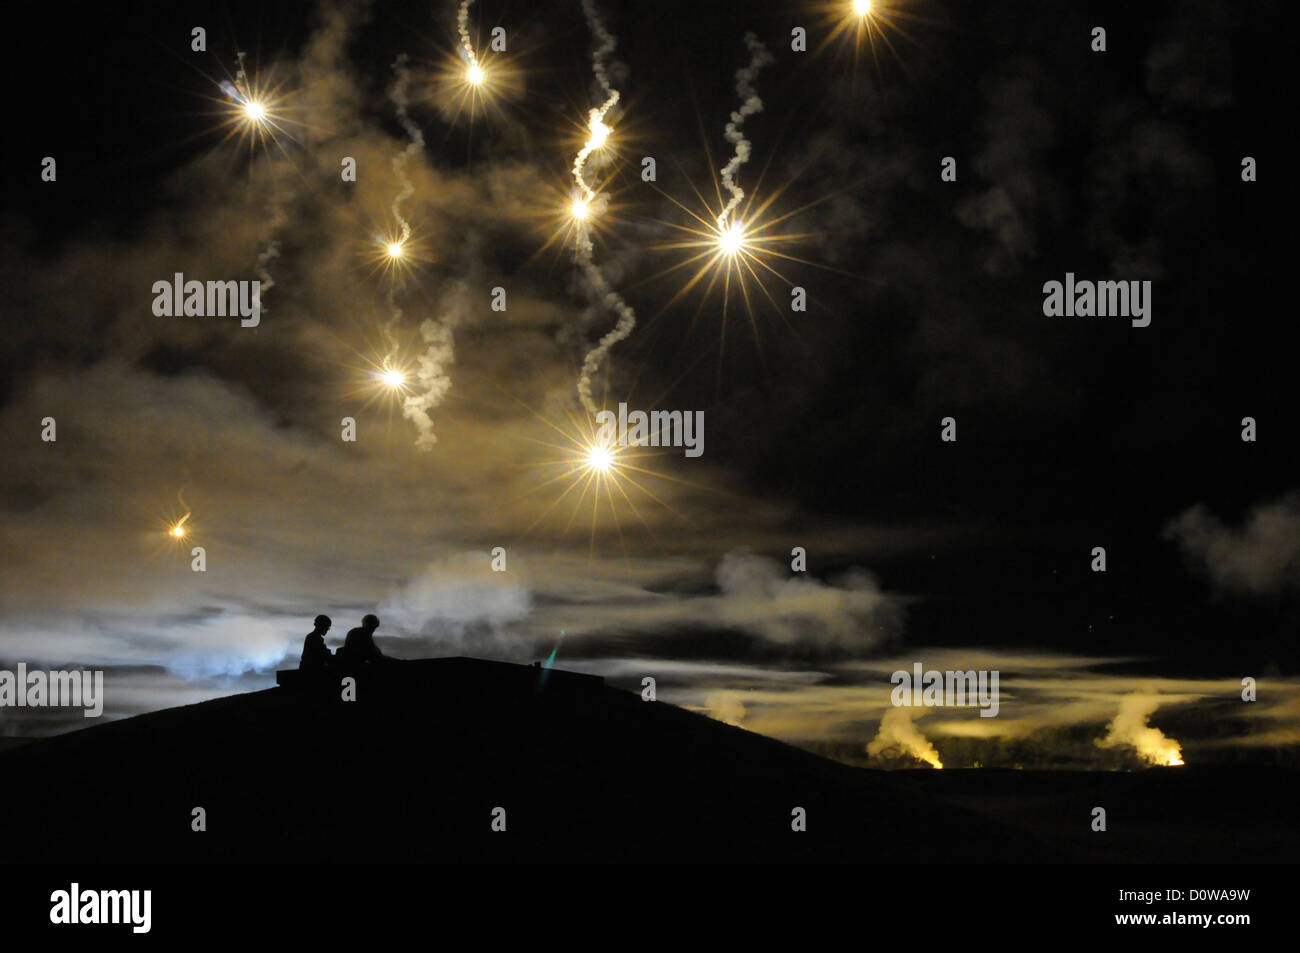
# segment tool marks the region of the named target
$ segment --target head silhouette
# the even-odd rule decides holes
[[[363,617],[362,623],[362,627],[372,631],[380,626],[380,622],[378,617],[372,614],[368,614]]]
[[[317,616],[314,621],[314,631],[322,634],[328,631],[332,624],[332,620],[327,616],[322,614]]]

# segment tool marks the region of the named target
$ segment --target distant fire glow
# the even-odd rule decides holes
[[[901,706],[888,708],[883,715],[877,736],[865,747],[869,756],[891,760],[914,759],[936,769],[943,769],[943,764],[936,749],[914,724],[914,719],[925,716],[927,710]]]
[[[1142,761],[1153,766],[1184,766],[1180,743],[1165,735],[1160,729],[1148,724],[1148,720],[1163,701],[1157,694],[1136,692],[1124,696],[1120,699],[1119,710],[1114,719],[1109,723],[1107,736],[1096,740],[1097,746],[1102,748],[1131,747]]]

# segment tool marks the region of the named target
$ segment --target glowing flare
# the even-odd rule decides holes
[[[570,207],[570,212],[573,219],[580,221],[587,219],[589,212],[589,208],[588,203],[584,200],[575,200]]]
[[[485,74],[482,68],[476,62],[469,67],[466,73],[466,79],[471,85],[478,86],[482,85],[485,79]]]
[[[593,149],[603,147],[612,131],[607,125],[598,119],[592,119],[589,125],[590,135],[588,146]]]
[[[871,0],[854,0],[853,5],[853,10],[856,15],[863,17],[870,15],[872,5]]]
[[[185,535],[186,531],[183,525],[178,524],[170,529],[170,535],[176,538],[181,538]]]
[[[593,445],[586,451],[585,463],[588,468],[602,474],[610,473],[613,463],[613,455],[608,447]]]
[[[733,223],[719,229],[717,240],[718,247],[723,254],[729,257],[735,256],[745,248],[746,238],[743,226],[737,223]]]
[[[259,122],[266,117],[266,109],[261,103],[254,101],[249,101],[244,104],[244,112],[248,119],[255,122]]]
[[[389,257],[396,259],[402,257],[404,249],[402,243],[398,242],[389,243],[386,250]]]
[[[400,370],[393,368],[386,368],[380,375],[381,381],[386,385],[391,388],[397,389],[402,387],[405,382],[405,374]]]

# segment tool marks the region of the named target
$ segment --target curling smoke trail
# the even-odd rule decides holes
[[[242,51],[236,53],[237,57],[238,65],[235,77],[235,87],[242,96],[243,101],[247,101],[250,97],[245,68],[245,63],[246,53]]]
[[[598,409],[592,394],[592,381],[613,346],[629,337],[636,325],[635,312],[608,283],[602,271],[593,262],[594,251],[589,222],[585,220],[577,222],[575,246],[575,261],[581,268],[594,304],[599,308],[605,308],[618,315],[616,324],[585,357],[577,386],[579,397],[585,409],[594,417]],[[605,96],[600,106],[590,110],[588,121],[589,137],[575,158],[572,172],[583,201],[590,205],[596,197],[595,190],[586,178],[586,164],[592,153],[604,143],[610,132],[605,119],[620,100],[620,92],[613,88],[608,71],[608,60],[616,46],[616,39],[605,27],[596,11],[593,0],[583,0],[583,9],[595,42],[593,53],[593,73]]]
[[[718,228],[725,231],[731,215],[744,198],[744,192],[735,182],[735,176],[741,166],[749,160],[752,146],[740,130],[747,117],[763,110],[762,100],[757,96],[756,81],[762,67],[774,62],[774,58],[753,33],[745,33],[744,42],[751,55],[750,63],[736,72],[736,90],[742,101],[740,108],[732,113],[723,135],[734,147],[734,153],[731,159],[721,170],[721,183],[731,196],[717,218]]]
[[[259,255],[256,262],[256,272],[259,282],[254,302],[260,316],[267,312],[263,304],[265,296],[276,284],[269,265],[280,256],[281,244],[278,239],[271,237],[267,245]],[[285,216],[278,192],[273,196],[271,218],[266,232],[273,237],[284,222]]]
[[[613,88],[608,73],[607,59],[613,53],[617,41],[607,30],[596,11],[592,0],[583,0],[583,9],[596,43],[593,53],[593,72],[605,96],[601,106],[590,110],[588,119],[589,137],[575,159],[573,170],[574,178],[586,201],[590,202],[595,196],[594,190],[585,178],[585,165],[592,152],[602,144],[610,131],[604,120],[620,99],[620,92]],[[588,254],[590,254],[590,244],[588,240]]]
[[[173,527],[171,531],[173,535],[178,536],[183,535],[184,531],[184,525],[192,514],[192,510],[188,506],[184,500],[183,495],[183,488],[178,490],[178,500],[180,504],[186,511],[180,519]]]
[[[441,404],[452,385],[448,369],[454,361],[454,332],[467,308],[468,294],[464,284],[458,284],[447,297],[448,303],[443,315],[437,320],[425,320],[419,329],[427,348],[418,358],[412,388],[414,392],[405,397],[402,409],[403,416],[412,421],[417,429],[416,448],[428,452],[438,441],[430,411]]]
[[[943,766],[936,749],[914,725],[911,710],[905,707],[893,707],[885,711],[877,736],[866,747],[867,754],[874,757],[891,750],[899,750],[940,770]],[[922,709],[920,713],[925,713],[928,709]]]
[[[259,283],[254,305],[259,315],[263,315],[267,312],[262,303],[265,295],[276,285],[268,265],[279,256],[281,246],[279,240],[271,239],[267,246],[259,255],[257,261],[257,272]]]
[[[406,171],[409,160],[424,147],[422,131],[409,117],[407,111],[407,90],[410,78],[407,66],[408,56],[404,53],[399,55],[392,65],[396,75],[391,95],[395,107],[398,120],[410,139],[409,144],[392,159],[392,170],[402,186],[391,204],[391,214],[398,224],[400,232],[394,243],[400,246],[407,242],[411,234],[410,224],[401,213],[401,207],[414,193],[414,187]],[[397,343],[394,330],[401,320],[402,310],[396,301],[396,283],[389,288],[388,301],[391,317],[382,329],[390,347],[395,349]]]
[[[404,52],[398,56],[392,67],[396,75],[391,96],[396,108],[397,118],[410,139],[409,144],[393,159],[392,168],[402,186],[391,207],[392,216],[398,221],[400,229],[399,244],[408,240],[411,233],[410,225],[402,215],[400,209],[401,205],[414,194],[414,187],[405,170],[411,158],[423,148],[424,142],[421,130],[409,117],[407,111],[407,88],[409,84],[409,71],[406,65],[408,58]]]
[[[478,62],[471,43],[468,28],[468,18],[469,8],[475,0],[463,0],[458,9],[457,20],[458,31],[463,52],[470,67],[478,66]]]

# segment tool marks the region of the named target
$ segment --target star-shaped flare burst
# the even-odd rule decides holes
[[[695,485],[651,468],[649,464],[655,455],[673,451],[654,448],[622,445],[611,439],[588,418],[569,417],[568,426],[561,426],[534,412],[535,416],[557,435],[557,441],[529,440],[554,452],[549,458],[527,467],[542,478],[529,492],[545,491],[549,488],[560,488],[558,494],[525,531],[529,532],[553,515],[561,522],[560,535],[567,534],[576,521],[589,522],[591,547],[594,554],[598,531],[613,529],[621,541],[628,514],[640,523],[650,535],[655,536],[642,509],[648,500],[685,519],[651,488],[652,481],[666,481],[685,486]]]

